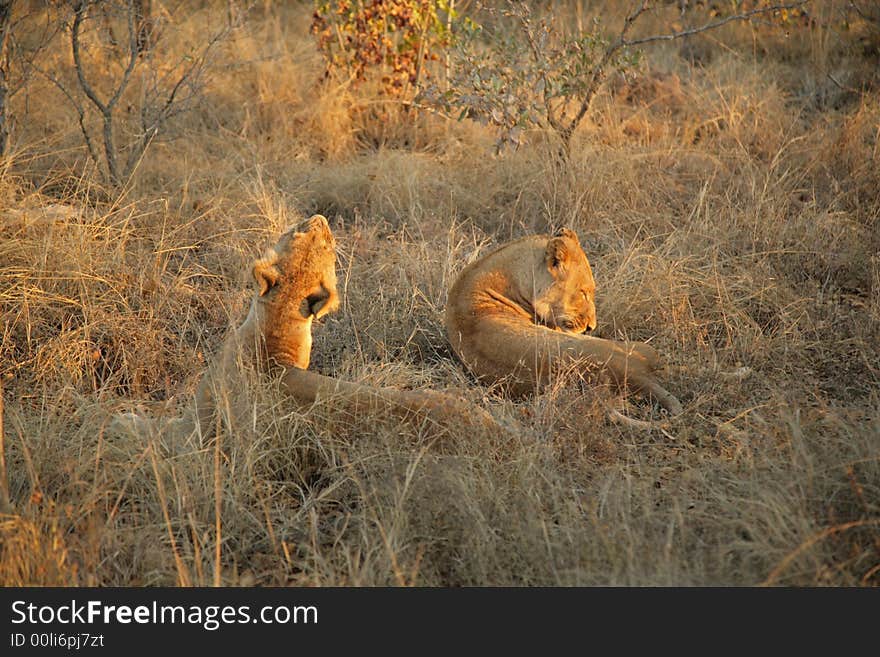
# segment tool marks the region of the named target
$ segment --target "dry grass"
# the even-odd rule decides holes
[[[157,584],[476,585],[877,585],[880,581],[880,111],[876,55],[818,24],[788,41],[769,31],[729,28],[685,47],[665,46],[649,52],[650,67],[634,81],[609,85],[576,138],[570,169],[561,172],[544,154],[538,135],[531,147],[493,158],[491,133],[479,126],[422,115],[413,123],[374,120],[375,99],[363,90],[315,86],[319,68],[303,9],[261,11],[225,50],[201,104],[152,146],[128,188],[120,194],[101,189],[79,146],[76,123],[56,90],[38,78],[14,110],[24,112],[13,155],[0,169],[0,374],[4,391],[0,579],[1,584],[153,585]],[[668,381],[687,408],[661,432],[638,432],[610,424],[600,409],[607,390],[553,389],[535,398],[512,402],[470,380],[451,356],[441,323],[446,291],[459,269],[497,242],[562,225],[576,228],[596,269],[601,336],[649,340],[669,359]],[[186,411],[202,368],[229,326],[241,320],[248,297],[247,263],[289,223],[316,210],[330,216],[340,247],[344,307],[316,330],[313,366],[324,373],[387,385],[452,389],[520,428],[512,438],[438,435],[432,428],[406,429],[380,418],[340,418],[331,399],[301,414],[268,381],[250,377],[230,393],[218,441],[201,449],[165,430],[140,431],[111,424],[113,413],[139,406],[166,418]],[[718,375],[742,365],[753,372],[743,381]]]

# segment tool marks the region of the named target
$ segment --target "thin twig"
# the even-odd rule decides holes
[[[9,112],[10,101],[18,92],[26,88],[33,72],[37,69],[35,62],[38,56],[62,29],[63,21],[51,21],[50,12],[46,12],[46,23],[41,30],[24,23],[35,15],[36,11],[23,9],[23,3],[17,3],[14,18],[11,10],[15,0],[0,0],[0,155],[4,152],[9,138],[14,117]],[[24,43],[16,38],[18,31],[28,35]],[[26,118],[29,103],[25,102],[24,115],[21,119]]]
[[[670,41],[718,28],[731,22],[748,20],[754,16],[773,12],[798,8],[808,3],[811,0],[801,0],[797,2],[753,9],[749,11],[726,17],[722,19],[705,24],[699,27],[663,35],[658,35],[636,39],[631,41],[623,40],[622,46],[627,47],[660,41]]]
[[[626,17],[617,41],[608,47],[599,63],[594,69],[590,82],[582,98],[580,107],[575,117],[565,128],[561,135],[566,148],[568,149],[571,137],[590,107],[594,96],[605,76],[605,69],[615,52],[624,46],[626,35],[634,23],[646,10],[648,6],[648,0],[642,0],[641,6]]]
[[[552,107],[552,99],[550,95],[550,86],[547,76],[547,67],[540,65],[547,60],[541,53],[540,48],[536,42],[528,15],[528,7],[523,4],[523,11],[515,13],[521,25],[530,49],[533,61],[541,70],[542,92],[542,96],[549,125],[552,129],[561,134],[564,130],[564,126],[558,122]]]
[[[187,100],[195,95],[196,91],[192,90],[189,96],[181,100],[178,95],[186,85],[195,90],[196,82],[207,65],[207,58],[212,49],[232,31],[235,26],[227,27],[214,34],[199,56],[193,59],[191,64],[179,76],[161,107],[148,124],[147,117],[148,107],[146,101],[141,110],[141,119],[142,133],[138,141],[132,146],[128,156],[124,173],[126,178],[132,174],[149,146],[169,119],[186,110],[180,106],[185,105]]]
[[[85,109],[82,105],[64,85],[53,75],[35,66],[36,71],[45,77],[55,85],[69,100],[78,114],[78,118],[80,129],[87,147],[89,155],[100,171],[101,163],[98,152],[92,140],[90,133],[85,124]]]
[[[588,111],[595,94],[606,75],[606,68],[619,49],[661,41],[672,41],[715,29],[732,22],[747,20],[756,15],[797,8],[806,4],[811,0],[801,0],[791,3],[774,5],[755,9],[704,24],[703,26],[661,35],[656,35],[630,40],[626,36],[635,22],[648,8],[648,0],[643,0],[638,8],[626,17],[624,24],[616,40],[608,46],[598,64],[594,67],[591,79],[582,97],[578,112],[560,134],[567,149],[574,132]]]

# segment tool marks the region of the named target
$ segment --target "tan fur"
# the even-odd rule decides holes
[[[281,383],[283,390],[301,405],[309,405],[322,398],[331,398],[334,407],[353,416],[379,413],[417,424],[425,423],[449,428],[474,427],[497,430],[498,426],[489,414],[462,399],[434,391],[409,391],[390,388],[379,388],[343,381],[307,371],[310,356],[312,320],[339,308],[335,270],[335,241],[324,216],[315,215],[304,233],[289,231],[254,264],[252,272],[258,288],[245,322],[228,337],[215,364],[205,373],[196,396],[197,414],[203,436],[211,430],[217,384],[230,373],[240,355],[247,359],[268,360],[284,367]]]
[[[246,321],[226,338],[217,358],[203,376],[196,394],[197,417],[203,434],[208,433],[215,406],[216,386],[232,372],[239,354],[246,360],[266,360],[270,355],[278,364],[306,369],[309,365],[312,339],[311,332],[313,320],[337,309],[339,305],[335,267],[336,257],[334,237],[325,218],[316,214],[308,222],[303,233],[291,228],[281,236],[275,246],[268,249],[252,266],[252,275],[257,287]]]
[[[659,365],[659,357],[653,348],[644,343],[612,341],[580,334],[596,327],[594,299],[595,284],[589,263],[574,232],[563,229],[553,236],[543,235],[524,238],[506,245],[467,266],[450,289],[446,310],[446,323],[449,339],[455,353],[478,378],[487,382],[502,382],[516,395],[529,394],[567,371],[589,372],[640,392],[653,394],[673,415],[682,411],[679,402],[657,382],[654,373]]]

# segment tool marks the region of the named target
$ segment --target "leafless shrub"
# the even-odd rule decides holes
[[[24,3],[13,0],[0,0],[0,156],[6,153],[13,124],[13,119],[9,106],[14,96],[25,89],[35,70],[35,64],[38,57],[58,32],[59,26],[40,21],[34,12],[24,9]]]
[[[0,156],[5,152],[9,134],[8,129],[6,108],[8,91],[7,83],[9,66],[8,62],[7,45],[11,15],[12,4],[11,0],[1,0],[0,5]]]
[[[205,77],[218,46],[237,25],[227,22],[217,28],[202,42],[191,45],[182,58],[172,62],[164,61],[155,45],[159,22],[150,9],[150,3],[143,0],[116,0],[108,2],[93,0],[75,0],[69,7],[69,14],[60,18],[68,29],[73,69],[67,77],[61,72],[42,71],[61,91],[76,111],[81,132],[90,158],[113,186],[120,186],[131,176],[150,144],[163,130],[171,119],[191,109],[200,96]],[[102,75],[103,71],[117,70],[115,75]],[[170,26],[171,17],[164,19],[165,26]],[[124,38],[117,39],[117,32],[124,34]]]

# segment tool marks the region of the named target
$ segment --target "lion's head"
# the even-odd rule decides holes
[[[569,333],[582,333],[596,329],[595,283],[590,265],[575,233],[567,228],[562,228],[548,241],[544,257],[545,267],[539,268],[536,274],[536,286],[533,306],[537,320],[547,327]]]
[[[325,216],[313,215],[302,230],[291,229],[282,235],[275,246],[268,248],[263,257],[254,262],[252,273],[258,288],[254,301],[255,318],[263,335],[268,354],[283,364],[307,368],[311,342],[311,321],[337,309],[339,305],[335,267],[336,260],[335,241]]]

